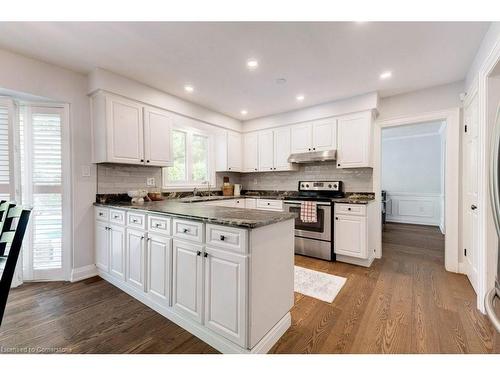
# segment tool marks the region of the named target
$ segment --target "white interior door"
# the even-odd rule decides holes
[[[477,94],[466,101],[464,108],[463,156],[463,224],[462,228],[463,244],[463,259],[464,269],[475,291],[477,292],[477,273],[478,251],[478,233],[479,231],[478,210],[482,208],[478,207],[478,106]]]

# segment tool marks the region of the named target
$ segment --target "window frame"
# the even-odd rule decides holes
[[[177,182],[168,180],[168,167],[162,168],[162,188],[172,191],[183,191],[198,188],[215,188],[215,162],[213,149],[214,145],[214,137],[211,133],[196,128],[181,126],[173,126],[171,132],[177,131],[185,133],[186,137],[186,153],[185,157],[186,163],[186,180]],[[192,146],[193,136],[199,136],[207,138],[207,158],[208,180],[202,181],[194,181],[192,178],[193,165],[192,150]],[[210,184],[203,183],[208,181]]]

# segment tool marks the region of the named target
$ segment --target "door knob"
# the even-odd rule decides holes
[[[477,206],[473,204],[472,206],[471,204],[471,210],[476,210],[477,208]]]

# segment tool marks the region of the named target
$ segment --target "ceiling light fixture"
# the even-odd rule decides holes
[[[305,96],[301,94],[300,94],[296,96],[296,100],[299,101],[303,101],[305,98]]]
[[[246,115],[248,114],[248,111],[244,109],[240,111],[241,115],[245,116]]]
[[[192,93],[194,91],[194,87],[190,85],[185,85],[184,88],[185,91],[189,93]]]
[[[255,70],[258,66],[259,64],[257,60],[253,58],[248,60],[247,61],[247,68],[250,70]]]
[[[380,74],[380,79],[382,79],[382,80],[390,78],[392,76],[392,72],[391,71],[387,71]]]

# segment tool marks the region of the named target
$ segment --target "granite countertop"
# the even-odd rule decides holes
[[[226,207],[213,206],[207,205],[187,204],[187,201],[181,201],[177,199],[152,202],[146,202],[142,204],[133,204],[129,202],[107,203],[94,203],[94,205],[121,209],[132,209],[147,212],[152,212],[165,214],[186,219],[190,219],[210,223],[237,227],[250,228],[256,228],[295,218],[295,214],[291,213],[276,212],[259,210],[254,210]],[[224,197],[228,199],[233,197]]]

